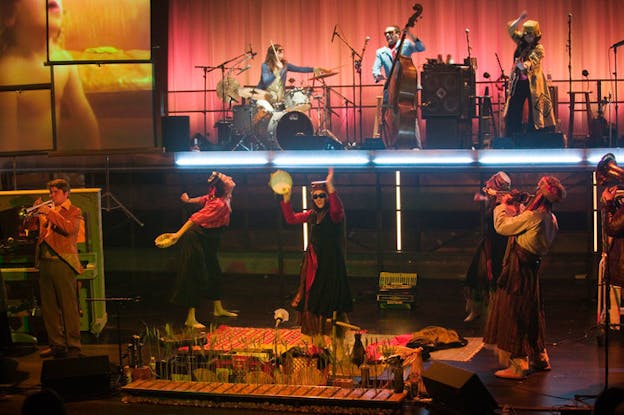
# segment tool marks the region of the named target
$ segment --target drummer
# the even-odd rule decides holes
[[[284,49],[282,45],[278,44],[271,44],[268,48],[261,72],[261,78],[257,87],[268,92],[266,96],[267,100],[272,104],[281,103],[284,99],[286,79],[288,71],[304,73],[313,73],[317,76],[331,71],[320,67],[300,67],[287,62],[284,56]]]

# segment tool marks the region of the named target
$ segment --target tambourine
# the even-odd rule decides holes
[[[173,245],[178,241],[174,239],[173,238],[174,233],[164,233],[160,235],[155,239],[155,245],[159,248],[167,248]]]
[[[290,175],[286,171],[278,170],[271,174],[270,178],[269,185],[274,192],[279,195],[283,195],[291,191],[292,185],[292,179]]]

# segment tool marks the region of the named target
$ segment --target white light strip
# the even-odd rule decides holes
[[[487,153],[480,156],[478,161],[482,164],[496,164],[500,165],[509,164],[524,164],[528,165],[535,164],[548,164],[552,165],[569,164],[580,164],[583,160],[583,156],[577,152],[567,153],[563,152],[562,149],[557,150],[551,149],[543,149],[539,152],[535,151],[521,151],[507,150],[507,153],[498,152],[494,153]]]
[[[252,166],[261,166],[265,165],[270,161],[265,152],[236,152],[232,151],[230,152],[199,152],[175,153],[175,164],[181,167],[218,166],[239,165]]]
[[[401,198],[401,188],[400,171],[395,171],[395,181],[396,197],[395,201],[396,207],[396,251],[402,251],[402,235]]]
[[[303,231],[303,250],[306,251],[308,246],[308,223],[304,222],[302,227]],[[307,201],[307,186],[302,186],[302,203],[303,211],[304,211],[308,210]]]
[[[302,166],[324,166],[347,165],[364,165],[369,164],[370,160],[366,152],[355,151],[339,152],[313,151],[315,152],[302,152],[303,154],[276,154],[272,161],[275,166],[282,167],[289,166],[293,167]]]
[[[460,154],[467,151],[459,151],[447,152],[447,154],[440,154],[440,151],[415,151],[411,151],[407,153],[401,152],[388,152],[388,154],[376,154],[371,161],[376,165],[416,165],[461,164],[471,164],[476,160],[469,154]]]

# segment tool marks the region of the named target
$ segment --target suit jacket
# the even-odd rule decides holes
[[[37,257],[42,243],[45,242],[53,252],[57,255],[73,269],[78,274],[83,273],[83,268],[79,260],[77,246],[77,238],[81,221],[83,220],[81,209],[75,206],[67,199],[61,206],[51,210],[46,216],[47,220],[41,220],[39,238],[37,244]]]

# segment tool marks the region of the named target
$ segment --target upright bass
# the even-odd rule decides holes
[[[385,146],[390,149],[407,148],[413,148],[419,146],[419,140],[417,140],[417,117],[416,102],[418,77],[417,70],[410,57],[403,56],[401,53],[407,32],[415,23],[422,13],[423,9],[422,5],[416,3],[413,7],[414,13],[408,20],[402,34],[385,87],[388,99],[384,108],[384,117],[385,129],[383,137]]]

